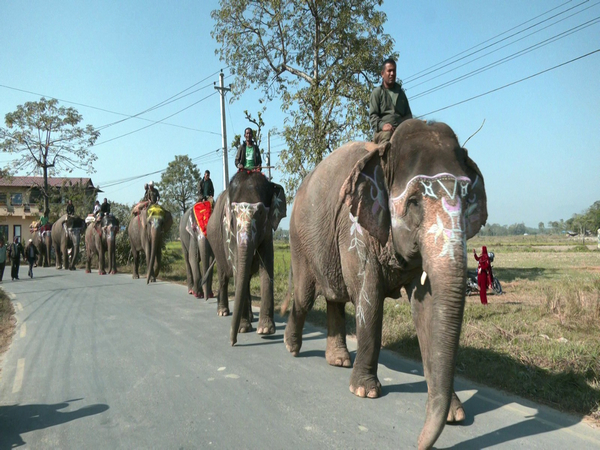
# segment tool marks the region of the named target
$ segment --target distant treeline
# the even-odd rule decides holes
[[[540,221],[537,228],[527,227],[523,222],[510,225],[490,224],[483,227],[479,234],[482,236],[501,236],[531,234],[562,234],[568,232],[574,232],[580,234],[595,234],[600,227],[600,200],[595,202],[582,214],[575,214],[568,220],[551,221],[546,224]]]

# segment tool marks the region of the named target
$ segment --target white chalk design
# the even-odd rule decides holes
[[[363,240],[361,240],[359,236],[363,236],[363,232],[362,228],[355,217],[349,212],[349,217],[352,224],[350,229],[351,243],[349,250],[355,249],[358,255],[360,266],[357,277],[361,278],[362,282],[358,300],[356,306],[356,316],[359,325],[365,325],[364,308],[363,301],[370,305],[371,303],[365,288],[366,283],[365,270],[367,262],[366,246]]]

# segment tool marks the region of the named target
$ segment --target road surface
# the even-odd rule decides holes
[[[255,332],[239,335],[236,347],[229,346],[230,318],[216,317],[216,300],[197,300],[188,295],[185,286],[161,282],[147,286],[145,280],[132,280],[129,275],[104,276],[36,267],[34,280],[23,277],[19,282],[4,281],[2,288],[12,296],[18,321],[12,345],[0,364],[0,450],[24,445],[27,449],[147,449],[370,449],[414,448],[424,420],[426,389],[421,366],[384,351],[380,359],[379,376],[384,389],[381,399],[358,399],[348,391],[350,370],[328,366],[324,360],[325,336],[321,330],[307,327],[300,357],[294,358],[286,351],[282,338],[285,324],[278,316],[276,335],[260,338]],[[600,449],[600,431],[580,422],[577,418],[458,379],[455,387],[469,417],[461,426],[446,426],[435,448]]]

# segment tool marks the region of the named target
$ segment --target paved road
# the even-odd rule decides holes
[[[215,300],[199,301],[187,295],[185,287],[161,282],[147,286],[144,280],[133,280],[127,275],[108,276],[37,268],[34,280],[5,281],[2,286],[13,298],[18,320],[14,342],[0,365],[0,450],[23,445],[30,449],[129,449],[146,448],[169,449],[368,449],[414,448],[424,419],[426,388],[420,366],[383,351],[378,373],[384,389],[382,398],[375,400],[355,398],[348,390],[350,370],[327,366],[324,358],[325,340],[321,330],[307,328],[301,356],[293,359],[282,342],[284,323],[278,318],[276,335],[264,339],[253,333],[241,335],[235,348],[229,345],[230,318],[217,318]],[[435,448],[479,449],[483,448],[580,449],[600,448],[600,430],[594,430],[577,419],[534,404],[459,380],[456,387],[469,417],[463,425],[446,427]]]

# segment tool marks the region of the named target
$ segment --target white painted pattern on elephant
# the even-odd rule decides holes
[[[254,216],[260,207],[265,205],[261,203],[248,203],[242,202],[238,203],[234,202],[231,206],[236,222],[236,237],[238,246],[247,246],[250,242],[255,243],[257,234],[257,229],[256,220]]]
[[[352,224],[350,229],[351,243],[349,250],[355,249],[358,255],[360,267],[356,277],[361,278],[361,287],[356,307],[356,317],[359,325],[365,325],[365,321],[363,301],[370,305],[371,303],[365,288],[366,282],[366,273],[365,269],[367,264],[366,246],[359,236],[363,236],[363,232],[362,228],[355,217],[349,212],[349,217]]]
[[[272,207],[274,208],[273,214],[275,219],[278,221],[281,214],[282,205],[283,201],[279,196],[274,196],[273,201]]]
[[[204,233],[200,227],[195,222],[192,217],[192,214],[190,214],[187,221],[185,229],[193,238],[195,234],[196,234],[198,242],[202,241],[205,237]]]
[[[447,173],[441,173],[433,176],[419,175],[414,177],[408,182],[404,191],[398,196],[390,199],[390,205],[393,227],[406,226],[402,217],[403,212],[404,198],[414,184],[420,183],[423,197],[440,200],[443,209],[450,221],[450,227],[446,226],[439,213],[436,217],[436,223],[430,227],[427,234],[433,234],[436,245],[440,237],[443,242],[439,257],[448,257],[454,260],[455,256],[454,248],[458,245],[466,252],[466,235],[463,224],[466,216],[462,210],[462,202],[457,194],[460,190],[460,197],[468,199],[469,187],[472,181],[466,176],[457,176]],[[471,204],[468,209],[473,208]],[[435,193],[438,188],[438,194]]]
[[[232,240],[234,236],[230,226],[230,220],[229,222],[230,214],[230,204],[229,199],[230,198],[226,197],[226,201],[225,208],[226,214],[224,214],[223,219],[224,234],[225,234],[228,252],[227,258],[231,265],[234,274],[236,273],[235,256],[232,247],[231,249]]]

